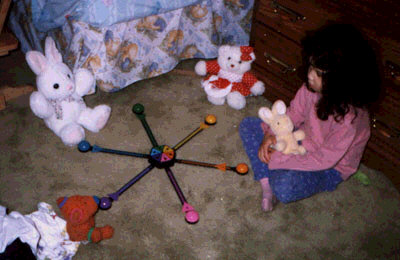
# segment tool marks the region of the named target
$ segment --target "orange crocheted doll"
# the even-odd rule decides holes
[[[98,242],[104,239],[108,239],[112,237],[114,232],[113,228],[111,226],[107,225],[103,227],[95,227],[95,223],[94,216],[98,209],[99,198],[95,196],[86,196],[77,195],[69,197],[61,197],[57,199],[57,204],[61,211],[61,212],[67,223],[67,231],[71,241],[81,241]]]

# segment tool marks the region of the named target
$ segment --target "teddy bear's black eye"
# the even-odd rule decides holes
[[[54,90],[55,89],[58,89],[59,87],[59,83],[58,85],[57,83],[53,85]]]
[[[278,123],[277,121],[277,125],[280,125],[279,121]]]
[[[71,77],[70,74],[67,74],[67,76],[70,80]]]
[[[241,62],[243,61],[239,61],[239,64],[243,63]]]
[[[228,60],[231,60],[231,57],[228,57]]]

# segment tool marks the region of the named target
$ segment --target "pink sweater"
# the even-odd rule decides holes
[[[285,155],[279,152],[274,152],[269,163],[269,169],[290,169],[308,171],[315,171],[333,168],[339,171],[344,180],[348,179],[352,174],[356,172],[359,166],[361,158],[367,142],[370,136],[369,116],[367,111],[357,109],[358,115],[354,121],[354,111],[352,110],[345,116],[344,121],[336,122],[331,115],[326,122],[318,119],[315,106],[321,94],[310,92],[304,84],[297,92],[295,97],[291,102],[287,112],[296,127],[305,131],[306,138],[301,142],[308,152],[304,155]]]

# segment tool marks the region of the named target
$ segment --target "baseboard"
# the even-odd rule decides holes
[[[1,86],[0,89],[0,110],[2,110],[6,108],[7,102],[8,101],[19,97],[23,95],[28,94],[34,91],[34,87],[30,85],[23,85],[14,87],[6,86]]]

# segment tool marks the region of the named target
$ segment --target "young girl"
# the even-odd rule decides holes
[[[276,199],[284,203],[296,201],[324,191],[333,191],[342,181],[347,179],[358,169],[365,147],[370,136],[369,114],[367,108],[379,96],[380,86],[379,73],[374,53],[362,36],[360,32],[350,25],[336,24],[324,27],[303,39],[304,65],[309,70],[305,75],[305,84],[298,90],[287,111],[296,128],[301,129],[305,132],[306,138],[301,142],[308,152],[304,155],[285,155],[270,148],[276,141],[265,123],[256,117],[245,118],[240,124],[239,131],[246,151],[251,163],[255,179],[260,181],[262,189],[262,210],[271,212]]]

